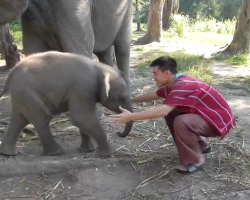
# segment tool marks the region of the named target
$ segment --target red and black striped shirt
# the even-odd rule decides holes
[[[166,98],[163,103],[167,105],[177,105],[176,109],[186,113],[200,114],[204,120],[205,120],[221,134],[221,139],[223,139],[228,132],[237,124],[231,110],[227,102],[217,90],[210,85],[206,83],[195,78],[191,77],[187,75],[182,75],[174,81],[174,85],[170,88],[166,87],[161,88],[157,91],[157,95],[161,97]]]

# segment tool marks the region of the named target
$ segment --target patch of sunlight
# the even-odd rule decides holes
[[[181,37],[180,37],[171,29],[167,31],[164,31],[162,34],[163,38],[162,41],[169,42],[175,42],[180,43],[178,42],[187,43],[191,43],[207,45],[219,45],[223,46],[229,44],[232,40],[233,36],[231,35],[227,35],[209,32],[185,32],[185,34]]]
[[[250,67],[237,67],[233,66],[223,63],[216,63],[211,67],[214,72],[214,74],[225,77],[232,78],[232,79],[240,77],[246,77],[250,76]]]

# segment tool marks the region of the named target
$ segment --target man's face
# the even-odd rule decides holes
[[[153,69],[154,79],[158,87],[166,86],[167,85],[170,73],[170,72],[171,71],[167,70],[163,72],[160,70],[158,66],[157,66],[153,67]]]

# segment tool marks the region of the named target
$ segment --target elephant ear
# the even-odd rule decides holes
[[[104,72],[103,74],[102,72],[102,76],[101,79],[99,95],[100,95],[99,97],[100,103],[103,103],[108,99],[110,87],[110,73],[108,73]]]

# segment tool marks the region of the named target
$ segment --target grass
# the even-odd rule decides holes
[[[250,88],[250,76],[240,76],[242,77],[237,77],[230,80],[237,83],[238,82],[242,83],[248,88]]]
[[[137,57],[136,61],[134,64],[139,67],[139,72],[141,76],[146,77],[148,74],[149,70],[148,66],[152,60],[153,60],[161,56],[165,56],[167,55],[176,59],[177,61],[178,68],[178,72],[182,73],[186,73],[201,80],[208,82],[206,83],[211,83],[213,79],[213,74],[209,66],[213,61],[213,60],[206,59],[200,56],[198,56],[186,53],[183,51],[179,51],[168,53],[161,49],[163,48],[158,47],[152,48],[150,51],[150,47],[145,47],[145,50],[140,49],[139,54]],[[135,49],[137,48],[136,46]]]
[[[249,54],[237,54],[239,55],[235,55],[223,61],[226,63],[236,66],[244,66],[248,67],[249,63]]]
[[[233,84],[234,83],[227,82],[225,82],[221,84],[223,87],[233,90],[242,89],[242,86]]]

